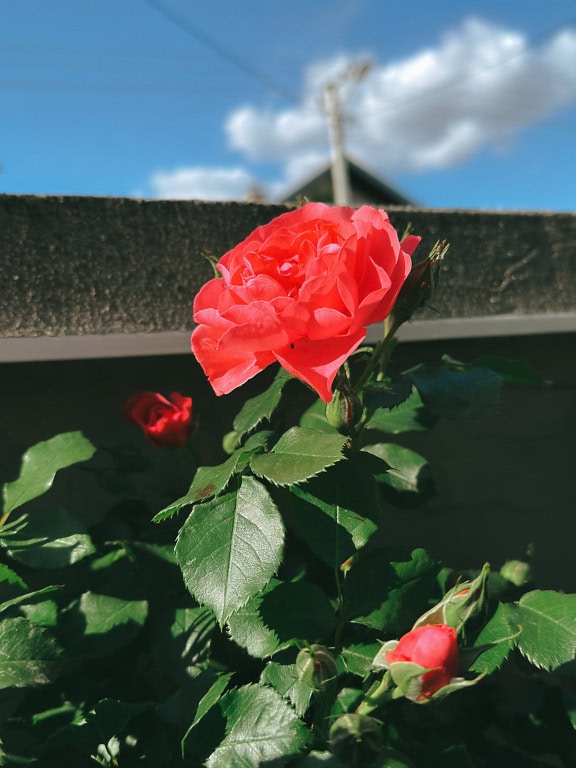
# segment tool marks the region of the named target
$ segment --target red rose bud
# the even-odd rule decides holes
[[[194,428],[192,417],[192,398],[183,396],[176,392],[170,393],[169,400],[158,393],[146,391],[134,394],[127,402],[123,409],[123,417],[140,426],[148,439],[156,448],[169,447],[183,447],[192,433]]]
[[[441,601],[415,621],[414,628],[435,624],[445,624],[455,629],[458,633],[462,631],[468,621],[479,615],[484,608],[487,601],[486,584],[490,568],[487,562],[477,577],[471,581],[460,582],[445,594]]]
[[[349,435],[353,433],[362,415],[363,407],[359,398],[353,392],[346,392],[336,389],[332,396],[332,400],[326,406],[325,411],[326,419],[330,425],[337,429],[341,433],[345,435]]]
[[[451,627],[444,624],[436,624],[422,626],[412,630],[403,636],[393,648],[392,643],[384,645],[379,654],[384,656],[384,664],[388,667],[392,678],[404,696],[414,701],[424,702],[453,681],[458,671],[459,657],[456,631]]]
[[[315,390],[324,402],[329,403],[332,397],[332,384],[340,367],[365,339],[368,327],[388,317],[411,267],[411,255],[421,238],[411,235],[400,241],[385,212],[368,206],[357,208],[311,203],[283,214],[255,231],[221,258],[217,264],[220,277],[209,281],[201,288],[194,301],[194,320],[198,324],[191,337],[192,349],[217,395],[229,393],[275,362]]]
[[[427,258],[413,266],[397,298],[393,312],[395,323],[399,325],[409,320],[415,311],[428,304],[436,291],[438,276],[437,277],[438,263],[444,258],[449,246],[444,241],[440,241],[435,244]]]

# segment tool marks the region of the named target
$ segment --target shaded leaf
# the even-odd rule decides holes
[[[292,499],[291,511],[297,523],[300,535],[317,556],[333,567],[341,564],[363,546],[377,529],[381,513],[381,505],[378,486],[366,465],[369,455],[352,454],[349,458],[303,484],[291,488]],[[378,464],[383,470],[386,466]]]
[[[511,606],[504,603],[499,603],[497,608],[493,615],[483,627],[474,642],[474,648],[480,649],[488,646],[487,650],[483,651],[473,662],[470,666],[470,670],[477,673],[490,674],[500,667],[516,644],[518,632],[517,617]]]
[[[30,515],[25,515],[21,518],[25,523],[17,532],[5,538],[3,542],[11,556],[20,563],[32,568],[61,568],[75,563],[94,553],[95,549],[84,523],[64,509],[53,509]]]
[[[363,450],[382,459],[389,466],[386,471],[377,475],[377,479],[382,485],[385,498],[396,505],[403,507],[411,507],[423,503],[432,497],[435,492],[434,482],[429,465],[426,459],[414,451],[405,447],[391,443],[378,443],[380,444],[366,446]]]
[[[256,685],[249,685],[229,692],[221,699],[220,706],[226,721],[226,733],[224,739],[206,762],[207,768],[224,768],[262,765],[268,761],[274,764],[275,768],[280,768],[305,748],[310,738],[309,731],[287,703],[272,688]]]
[[[332,434],[338,434],[336,428],[329,424],[326,418],[326,403],[317,398],[305,411],[301,416],[299,424],[302,428],[325,432]]]
[[[20,474],[17,480],[5,484],[3,489],[4,511],[5,516],[18,507],[46,492],[51,486],[57,471],[77,463],[89,460],[94,455],[96,448],[79,432],[71,432],[58,435],[47,441],[41,442],[31,447],[24,455]]]
[[[423,401],[435,414],[449,418],[475,418],[492,414],[498,410],[503,382],[502,376],[486,368],[479,368],[456,370],[447,367],[434,369],[424,367],[410,373],[410,378],[418,390]]]
[[[434,419],[424,405],[417,389],[413,386],[411,394],[402,402],[393,408],[379,408],[371,415],[367,424],[367,428],[382,431],[388,434],[398,434],[410,431],[426,431],[433,425]]]
[[[343,588],[344,608],[347,619],[391,635],[398,637],[409,629],[417,617],[427,609],[429,597],[435,592],[439,565],[425,550],[418,548],[411,552],[392,550],[381,548],[361,556],[353,564],[345,579]]]
[[[407,377],[401,376],[394,378],[388,378],[381,381],[373,380],[369,381],[363,388],[363,402],[371,414],[380,409],[388,410],[395,409],[410,398],[413,390],[413,385]]]
[[[0,688],[23,687],[49,683],[54,679],[59,669],[60,648],[54,639],[47,635],[44,630],[21,617],[10,619],[5,619],[0,622]]]
[[[253,478],[244,477],[237,493],[229,493],[205,504],[195,506],[179,533],[176,545],[176,559],[182,570],[186,586],[198,601],[212,608],[220,624],[224,623],[229,616],[246,604],[247,600],[264,588],[280,564],[284,540],[284,529],[280,514],[264,486]]]
[[[146,620],[148,612],[148,603],[143,600],[127,600],[109,595],[85,592],[65,613],[62,619],[62,632],[74,654],[89,657],[99,657],[107,655],[130,642],[137,636]]]
[[[283,434],[270,452],[253,456],[249,464],[255,474],[266,479],[279,486],[288,485],[299,483],[321,472],[344,458],[342,451],[347,439],[340,434],[330,434],[298,427],[293,427]]]
[[[508,360],[494,356],[485,355],[473,361],[470,366],[476,368],[487,368],[501,376],[506,384],[515,385],[524,385],[541,386],[547,383],[542,376],[533,366],[522,360]]]

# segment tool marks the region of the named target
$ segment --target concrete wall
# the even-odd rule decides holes
[[[535,544],[535,573],[540,586],[576,590],[573,543],[576,532],[576,492],[574,484],[576,417],[576,215],[486,213],[393,209],[390,216],[400,230],[409,219],[415,232],[425,234],[422,256],[437,237],[451,240],[451,253],[444,266],[433,321],[447,317],[463,323],[479,317],[532,318],[535,333],[471,338],[449,338],[400,344],[395,357],[400,369],[425,360],[435,362],[445,352],[467,361],[486,353],[529,360],[552,383],[548,386],[507,392],[499,415],[478,421],[441,423],[433,432],[405,436],[401,440],[431,459],[439,494],[422,509],[407,512],[389,511],[389,542],[425,546],[455,566],[481,565],[486,558],[498,567],[506,558],[521,556],[529,544]],[[88,338],[93,334],[129,334],[187,332],[192,328],[190,308],[194,293],[211,274],[200,253],[204,247],[219,256],[257,226],[285,209],[267,206],[79,198],[0,197],[0,275],[3,298],[0,308],[0,336],[13,341],[42,337]],[[28,445],[61,431],[80,429],[101,447],[120,442],[149,452],[136,429],[120,421],[121,404],[136,390],[180,391],[193,396],[201,424],[196,443],[211,459],[218,460],[219,432],[228,429],[242,397],[264,385],[258,379],[227,398],[215,398],[192,356],[184,349],[182,354],[93,359],[0,362],[0,480],[12,479],[18,471],[19,456]],[[99,506],[111,501],[86,472],[77,471],[56,485],[63,501],[70,490],[84,489],[83,515],[96,520]],[[562,315],[567,321],[562,333],[545,333],[546,317]],[[165,491],[177,493],[188,478],[185,469]],[[151,507],[160,503],[150,485]],[[208,419],[218,434],[208,431]]]

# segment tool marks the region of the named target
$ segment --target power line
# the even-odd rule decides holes
[[[145,0],[145,2],[183,31],[188,34],[222,58],[269,90],[290,101],[297,102],[298,98],[297,94],[274,80],[261,70],[229,50],[188,18],[170,8],[157,0]]]

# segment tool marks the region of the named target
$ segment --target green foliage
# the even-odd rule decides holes
[[[279,486],[286,486],[300,483],[316,475],[344,458],[342,451],[347,439],[338,434],[326,434],[294,426],[281,437],[270,452],[255,455],[250,462],[251,469],[257,475]]]
[[[265,686],[249,685],[229,692],[221,699],[220,706],[226,722],[226,730],[225,737],[207,761],[207,768],[230,768],[230,766],[244,766],[263,765],[268,761],[280,767],[288,763],[289,759],[302,751],[310,740],[310,733],[288,704],[273,690]]]
[[[270,420],[281,399],[282,391],[285,385],[292,377],[288,372],[280,367],[272,383],[265,392],[246,401],[237,415],[234,420],[234,431],[241,437],[252,430],[265,419]]]
[[[59,435],[47,441],[39,443],[28,450],[23,457],[21,471],[17,480],[5,484],[3,490],[3,513],[5,518],[15,509],[43,494],[50,488],[57,472],[73,464],[89,460],[95,452],[94,446],[79,432],[72,432]]]
[[[521,630],[517,643],[520,651],[537,667],[552,671],[574,662],[576,655],[576,594],[568,595],[548,590],[534,590],[522,596],[516,609],[515,621]]]
[[[221,625],[265,586],[278,568],[280,564],[284,539],[284,531],[281,516],[271,497],[262,484],[251,478],[244,478],[238,490],[227,494],[205,504],[195,506],[180,532],[176,545],[176,555],[187,586],[196,599],[211,607]]]
[[[60,667],[60,649],[55,640],[46,634],[44,630],[21,617],[5,618],[0,622],[0,648],[2,649],[0,659],[0,689],[19,688],[35,685],[47,684],[58,674]]]
[[[138,462],[127,447],[109,452],[118,465],[96,473],[115,502],[94,522],[84,518],[82,498],[68,499],[65,506],[34,505],[9,519],[11,513],[50,489],[56,472],[92,457],[93,447],[79,432],[61,435],[27,450],[19,478],[4,485],[4,514],[0,522],[0,765],[154,765],[199,768],[418,768],[429,765],[482,767],[536,763],[569,768],[576,764],[574,677],[576,673],[576,596],[532,587],[528,562],[513,562],[500,572],[458,575],[420,547],[388,547],[390,517],[422,504],[435,492],[429,461],[394,437],[431,428],[439,418],[481,418],[498,410],[502,386],[540,386],[544,383],[531,367],[486,356],[468,364],[445,357],[439,367],[419,367],[393,378],[374,365],[356,391],[353,382],[366,350],[338,374],[362,404],[346,438],[327,423],[325,402],[286,402],[298,385],[281,369],[264,393],[246,401],[223,440],[224,456],[213,466],[202,465],[176,486],[188,491],[154,515],[145,499],[133,498],[134,474],[154,472],[154,461]],[[424,703],[419,695],[424,666],[402,660],[389,670],[386,656],[413,627],[440,621],[457,630],[457,673]],[[173,461],[164,453],[163,472]]]

